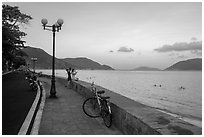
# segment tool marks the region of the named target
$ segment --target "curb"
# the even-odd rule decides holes
[[[41,92],[39,87],[38,85],[38,89],[36,97],[26,117],[26,118],[23,123],[18,133],[18,135],[26,135],[28,131],[32,120],[34,115],[35,110],[36,112],[37,105],[40,99],[40,92]]]
[[[9,72],[2,73],[2,77],[3,76],[12,72],[14,71],[7,71]]]
[[[41,118],[44,105],[45,99],[45,92],[41,87],[42,84],[40,83],[39,82],[37,94],[35,99],[25,119],[18,133],[18,135],[24,135],[33,134],[33,135],[38,133],[38,131],[40,123]]]
[[[40,87],[42,87],[42,93],[41,102],[35,118],[32,130],[31,131],[30,135],[38,135],[39,133],[39,131],[41,120],[44,107],[46,98],[46,94],[45,90],[42,85],[42,83],[40,83]]]

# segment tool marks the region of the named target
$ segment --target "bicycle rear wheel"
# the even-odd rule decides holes
[[[96,98],[92,97],[87,99],[86,99],[83,104],[83,110],[85,114],[92,118],[100,117],[101,116],[100,113],[100,107],[98,103]]]
[[[102,113],[101,111],[102,115],[102,116],[105,126],[106,124],[106,127],[110,128],[112,124],[112,115],[110,111],[109,112],[109,107],[107,103],[109,103],[105,100],[102,100],[101,102],[102,108]]]

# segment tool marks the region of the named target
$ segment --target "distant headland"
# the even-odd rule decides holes
[[[133,69],[131,70],[136,71],[202,71],[202,58],[194,58],[196,59],[191,59],[183,61],[180,61],[163,70],[157,68],[153,68],[144,66]]]

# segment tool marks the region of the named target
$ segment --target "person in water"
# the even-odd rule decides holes
[[[182,86],[178,89],[185,90],[185,87]]]
[[[161,83],[160,85],[157,86],[162,87]],[[157,87],[156,83],[154,86],[155,87]]]

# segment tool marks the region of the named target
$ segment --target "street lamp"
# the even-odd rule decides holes
[[[31,59],[33,62],[33,73],[35,73],[35,63],[37,60],[37,58],[31,58]]]
[[[48,23],[48,20],[44,18],[44,19],[41,20],[41,22],[43,25],[44,30],[48,30],[53,32],[53,52],[52,67],[52,72],[51,87],[50,94],[50,98],[56,98],[56,94],[55,81],[55,34],[56,30],[58,33],[60,29],[61,31],[61,27],[63,23],[63,20],[62,19],[58,19],[56,23],[51,26],[46,24]]]

